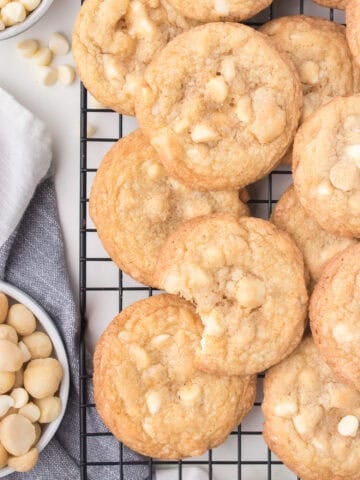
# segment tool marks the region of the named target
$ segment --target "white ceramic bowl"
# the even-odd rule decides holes
[[[26,19],[22,22],[13,26],[5,28],[6,29],[0,32],[0,41],[13,37],[22,33],[29,29],[43,17],[53,2],[53,0],[42,0],[38,7],[26,17]]]
[[[17,288],[7,283],[0,281],[0,292],[2,292],[15,301],[23,304],[31,310],[37,319],[40,329],[48,334],[53,344],[53,355],[61,364],[63,368],[64,374],[60,387],[59,396],[62,403],[62,409],[58,418],[49,424],[45,424],[42,428],[42,434],[37,446],[39,453],[44,449],[53,437],[58,429],[64,415],[68,399],[70,382],[69,367],[66,352],[61,338],[53,322],[47,313],[29,296]],[[0,470],[0,478],[1,478],[14,472],[11,468],[7,467]]]

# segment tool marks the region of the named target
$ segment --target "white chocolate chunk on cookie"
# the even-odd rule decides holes
[[[360,173],[356,165],[346,160],[339,160],[331,169],[329,175],[330,180],[333,186],[341,191],[348,192],[356,188],[360,188]]]
[[[154,24],[147,14],[144,4],[138,0],[135,0],[129,3],[129,10],[128,17],[130,21],[131,25],[129,32],[131,36],[135,36],[138,38],[145,38],[154,35],[156,31],[156,28]]]
[[[295,401],[288,400],[290,401],[285,401],[275,405],[274,410],[275,415],[281,417],[285,417],[290,418],[296,415],[298,411],[298,407]]]
[[[31,39],[26,39],[21,41],[16,44],[16,51],[22,56],[26,58],[30,58],[38,51],[39,47],[39,43],[37,40]]]
[[[114,82],[118,84],[124,85],[125,81],[124,73],[123,68],[117,58],[113,55],[107,54],[103,54],[102,57],[104,72],[105,76],[110,82]]]
[[[221,323],[219,316],[215,310],[213,310],[210,314],[206,315],[202,315],[202,320],[204,324],[205,328],[204,331],[204,335],[217,336],[221,336],[224,332],[224,327]]]
[[[217,139],[217,132],[210,126],[204,123],[199,123],[193,127],[191,134],[191,137],[194,143],[205,143],[213,141]]]
[[[344,156],[348,159],[354,161],[359,168],[360,164],[360,144],[353,144],[351,145],[346,145],[344,149]]]
[[[260,87],[252,94],[253,100],[252,102],[255,116],[255,121],[247,127],[256,137],[260,144],[264,144],[269,143],[279,136],[281,135],[286,125],[286,112],[277,104],[274,91],[265,87]]]
[[[131,357],[135,363],[137,368],[137,369],[141,370],[147,368],[150,364],[150,359],[148,355],[144,349],[138,345],[134,344],[133,344],[129,346],[129,352]]]
[[[264,282],[258,279],[254,278],[249,278],[245,277],[245,278],[240,279],[237,283],[235,296],[240,305],[246,308],[257,308],[264,304],[266,300],[266,288]]]
[[[33,62],[37,65],[40,66],[49,66],[53,60],[53,56],[52,52],[49,48],[45,47],[41,47],[32,57]]]
[[[191,385],[186,385],[179,390],[178,395],[181,401],[185,404],[189,405],[193,405],[200,399],[201,393],[201,388],[196,384],[189,384]]]
[[[217,76],[210,79],[207,83],[205,89],[205,93],[206,97],[213,101],[217,103],[223,103],[226,99],[228,95],[228,86],[226,82],[222,76]]]
[[[226,58],[225,56],[221,63],[220,71],[222,75],[228,84],[230,84],[234,79],[236,75],[236,67],[234,58],[231,56],[227,56]]]
[[[216,12],[217,13],[221,15],[229,15],[230,9],[228,0],[214,0],[214,8]]]
[[[349,326],[344,323],[339,323],[334,326],[334,327],[332,331],[334,339],[339,343],[346,342],[351,342],[353,339],[353,333],[349,327]]]
[[[22,3],[18,1],[11,1],[4,6],[1,10],[1,19],[5,26],[8,27],[15,25],[24,21],[26,17],[26,11]]]
[[[252,103],[251,97],[247,95],[242,95],[244,96],[239,97],[235,109],[235,113],[238,118],[241,122],[248,123],[252,120],[253,116],[253,112]]]
[[[304,63],[300,64],[299,68],[299,72],[300,76],[302,82],[309,85],[315,85],[319,82],[320,76],[320,68],[319,64],[313,61],[305,61]]]
[[[66,55],[70,50],[70,44],[67,38],[62,34],[58,32],[54,32],[50,37],[49,42],[49,47],[51,51],[52,51],[54,55]]]
[[[314,190],[314,194],[319,196],[322,197],[330,196],[333,190],[329,181],[325,180],[321,181],[323,182],[320,182],[316,189]]]
[[[151,391],[146,394],[146,401],[149,412],[153,415],[157,413],[160,410],[162,401],[160,393],[155,391]]]
[[[353,415],[348,415],[344,417],[343,417],[338,424],[337,430],[340,435],[345,436],[355,437],[357,434],[359,426],[359,421],[357,417]]]

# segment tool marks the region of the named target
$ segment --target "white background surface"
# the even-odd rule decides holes
[[[80,112],[79,83],[70,87],[55,86],[50,88],[39,85],[36,79],[36,69],[31,62],[20,57],[15,53],[15,43],[23,38],[37,38],[46,43],[51,33],[55,31],[62,31],[70,37],[75,16],[80,4],[80,0],[55,0],[47,15],[31,30],[14,39],[0,42],[0,86],[4,88],[46,123],[52,135],[54,143],[54,157],[56,168],[56,183],[61,221],[64,232],[68,262],[72,280],[76,294],[78,289],[79,171],[79,124]],[[119,300],[117,291],[105,292],[93,291],[88,294],[87,308],[90,325],[89,330],[92,344],[112,318],[118,311]],[[115,287],[118,282],[118,271],[112,262],[88,263],[87,285],[95,287]],[[242,458],[248,460],[267,460],[267,450],[261,436],[244,435],[242,441]],[[102,137],[116,137],[118,133],[118,115],[94,113],[88,115],[88,120],[98,126],[98,135]],[[232,435],[224,445],[214,450],[212,458],[220,460],[235,460],[237,453],[237,437]],[[265,480],[267,476],[267,466],[243,465],[241,477],[245,480]],[[110,145],[91,143],[88,147],[88,167],[95,168]],[[276,0],[274,4],[275,14],[279,16],[291,13],[299,13],[299,0]],[[243,423],[242,427],[244,431],[255,430],[261,431],[262,419],[260,408],[256,407]],[[213,477],[216,480],[233,480],[237,474],[237,466],[214,466]],[[95,234],[88,234],[88,256],[107,256]],[[328,17],[328,10],[314,4],[309,0],[305,0],[304,14]],[[297,478],[284,467],[280,465],[272,467],[272,478],[279,480],[288,480]],[[123,307],[140,298],[147,297],[147,292],[124,292]],[[277,198],[291,179],[281,176],[281,184],[274,184],[274,194]],[[259,198],[266,198],[266,181],[260,183],[254,191]],[[136,125],[133,119],[124,119],[124,134],[129,133]],[[64,58],[58,57],[57,63],[73,63],[70,55]],[[185,469],[183,476],[184,480],[197,478]],[[343,13],[335,12],[335,20],[343,22]],[[124,285],[136,285],[133,280],[125,276]],[[93,174],[88,174],[88,183],[91,184]],[[261,215],[266,210],[256,212]],[[88,228],[93,227],[89,220]],[[258,400],[261,399],[260,387]],[[167,474],[166,480],[171,480]]]

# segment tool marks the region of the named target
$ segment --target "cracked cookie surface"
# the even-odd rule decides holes
[[[221,374],[240,375],[260,372],[284,358],[297,346],[303,334],[307,309],[307,296],[302,255],[290,237],[267,221],[253,218],[237,218],[227,214],[207,216],[191,220],[182,225],[167,241],[160,254],[156,268],[156,284],[170,293],[176,293],[194,303],[204,326],[200,348],[197,353],[198,365],[205,371]]]
[[[346,6],[346,33],[349,46],[356,61],[360,67],[360,5],[358,0],[348,0]]]
[[[292,237],[302,253],[304,257],[305,266],[310,274],[310,286],[313,287],[320,277],[328,261],[332,259],[335,255],[350,246],[359,243],[354,239],[346,238],[331,234],[323,229],[310,217],[302,206],[292,185],[281,196],[274,209],[270,220],[279,228],[285,231]]]
[[[195,364],[195,351],[201,337],[202,325],[191,304],[171,295],[158,295],[135,303],[118,315],[107,328],[97,344],[94,360],[94,387],[96,406],[104,422],[116,437],[132,449],[145,455],[157,458],[180,458],[199,455],[223,442],[231,431],[252,408],[256,389],[256,377],[215,376],[199,371]]]
[[[73,53],[79,76],[91,94],[103,105],[123,114],[134,115],[134,95],[143,79],[143,73],[146,66],[152,59],[167,43],[170,39],[198,23],[184,18],[165,0],[86,0],[82,6],[75,24],[73,36]]]
[[[157,154],[139,130],[117,142],[104,158],[97,172],[90,195],[90,214],[97,228],[97,232],[108,253],[121,269],[140,282],[154,286],[153,272],[160,249],[170,234],[185,220],[210,213],[228,212],[238,216],[249,215],[248,207],[241,201],[238,191],[229,191],[203,192],[192,190],[169,176],[160,162]],[[241,192],[242,198],[247,192]]]
[[[264,398],[262,406],[265,418],[264,431],[263,435],[270,449],[292,470],[304,480],[360,480],[360,433],[359,429],[360,409],[360,393],[352,388],[337,381],[331,370],[321,358],[311,338],[307,337],[291,355],[278,365],[274,367],[266,374],[264,384]]]
[[[281,53],[274,47],[266,36],[245,25],[230,23],[212,23],[189,30],[173,39],[148,66],[145,73],[146,87],[140,89],[136,101],[136,112],[140,126],[158,152],[169,173],[193,188],[210,189],[241,188],[264,176],[277,165],[293,139],[302,108],[302,89],[297,73],[285,53]]]
[[[350,237],[360,237],[360,95],[347,97],[338,97],[319,109],[301,126],[295,138],[293,165],[294,186],[299,199],[306,211],[321,227],[330,232],[338,235]]]
[[[316,344],[322,356],[340,380],[360,390],[360,356],[359,352],[360,330],[360,244],[347,249],[335,257],[327,266],[312,295],[310,306],[310,324]]]

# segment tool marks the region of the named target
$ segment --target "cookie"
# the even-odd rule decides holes
[[[303,334],[307,307],[307,295],[304,277],[304,268],[302,256],[295,244],[286,233],[279,230],[268,221],[254,218],[236,218],[230,215],[220,214],[193,219],[184,224],[169,238],[161,252],[156,268],[156,283],[167,292],[177,294],[194,303],[205,327],[202,336],[201,347],[197,354],[198,366],[205,371],[221,374],[239,375],[250,374],[262,371],[284,358],[297,346]]]
[[[145,66],[152,60],[153,56],[163,48],[171,38],[193,26],[197,23],[184,18],[165,0],[85,0],[78,15],[74,28],[72,49],[79,76],[87,89],[100,103],[120,113],[128,115],[134,115],[134,94],[142,82]]]
[[[295,138],[294,147],[293,170],[295,188],[299,199],[308,214],[324,229],[334,234],[349,237],[360,237],[360,96],[338,97],[315,112],[300,128]]]
[[[358,244],[347,249],[335,257],[327,266],[312,295],[310,306],[311,327],[315,343],[319,349],[321,355],[334,372],[338,379],[360,391],[360,356],[359,352],[360,310],[360,245]]]
[[[360,5],[358,0],[348,0],[346,6],[346,24],[347,22],[346,32],[348,43],[357,64],[360,65]]]
[[[171,41],[147,67],[145,77],[147,86],[139,90],[139,94],[136,98],[136,112],[140,126],[150,140],[170,174],[194,188],[211,190],[241,188],[264,176],[277,165],[293,138],[301,112],[302,100],[301,85],[294,68],[288,58],[273,47],[266,36],[245,25],[219,22],[200,26],[182,34]]]
[[[94,181],[90,197],[90,214],[97,228],[98,234],[106,250],[121,269],[140,282],[154,286],[153,272],[159,252],[168,236],[184,221],[197,216],[212,213],[229,212],[237,216],[248,215],[248,207],[240,200],[238,191],[201,192],[190,189],[167,175],[163,166],[159,163],[157,154],[139,130],[116,143],[106,156],[101,164]]]
[[[342,10],[345,9],[346,5],[349,0],[313,0],[318,4],[327,7],[331,8],[342,9]]]
[[[253,16],[263,10],[271,4],[273,0],[198,0],[195,8],[193,0],[168,0],[180,13],[189,18],[192,18],[203,22],[220,21],[238,21],[247,19]]]
[[[292,470],[303,480],[360,480],[360,433],[359,429],[360,409],[360,393],[350,387],[338,382],[330,369],[322,359],[317,350],[312,339],[308,336],[289,357],[266,373],[264,384],[264,398],[262,406],[265,418],[263,435],[270,449]]]
[[[358,243],[356,240],[342,237],[329,233],[323,229],[310,217],[302,206],[297,197],[293,186],[290,186],[283,194],[276,205],[271,217],[271,221],[279,228],[287,232],[293,239],[304,256],[304,262],[307,269],[310,274],[312,287],[318,281],[328,261],[338,253],[350,246]]]
[[[350,95],[359,91],[359,69],[354,63],[353,58],[347,43],[345,33],[345,27],[324,19],[300,15],[278,18],[263,25],[259,30],[269,36],[278,48],[284,50],[290,57],[298,71],[302,85],[304,97],[304,107],[301,123],[321,106],[329,101],[332,97]],[[284,158],[282,163],[291,164],[291,152]]]
[[[94,360],[94,388],[96,407],[104,423],[119,440],[132,449],[144,455],[157,458],[176,459],[199,455],[223,442],[232,430],[252,408],[256,389],[256,377],[215,376],[199,371],[195,364],[195,353],[201,337],[202,325],[191,304],[171,295],[159,295],[135,303],[119,314],[107,328],[97,344]]]

